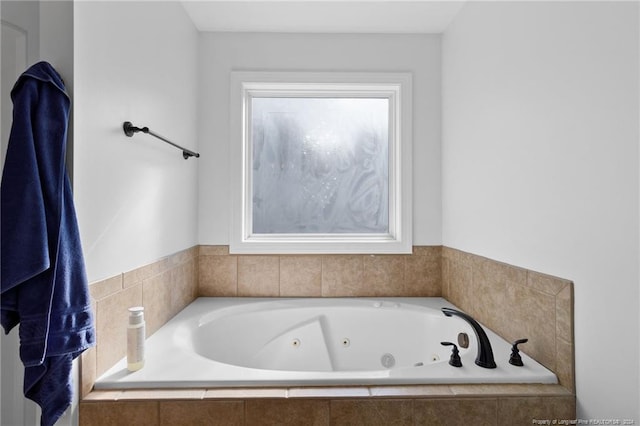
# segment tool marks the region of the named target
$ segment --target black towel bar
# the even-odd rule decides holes
[[[194,157],[199,158],[200,154],[196,152],[192,151],[172,142],[165,138],[151,131],[148,127],[143,127],[141,128],[134,126],[131,122],[127,121],[123,123],[123,129],[126,136],[132,137],[134,133],[141,132],[151,135],[179,149],[183,151],[183,157],[186,161],[189,157]]]

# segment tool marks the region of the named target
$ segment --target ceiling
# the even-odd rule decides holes
[[[444,1],[420,0],[409,1],[393,0],[279,0],[229,0],[225,1],[213,0],[183,0],[182,4],[199,31],[259,32],[344,33],[442,33],[465,3],[456,0]]]

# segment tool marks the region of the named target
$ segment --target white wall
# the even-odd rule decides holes
[[[585,419],[634,419],[639,422],[639,291],[639,180],[638,123],[639,67],[638,3],[578,2],[468,2],[443,37],[443,244],[508,263],[575,280],[575,341],[578,417]]]
[[[200,82],[199,127],[201,158],[200,175],[199,238],[201,244],[229,244],[230,180],[229,78],[231,70],[294,71],[405,71],[413,73],[414,103],[413,140],[414,172],[413,223],[414,245],[441,244],[440,145],[440,36],[414,35],[275,34],[239,33],[202,33],[200,37]]]
[[[73,30],[73,2],[68,0],[55,1],[51,0],[39,1],[40,25],[40,37],[39,44],[41,57],[53,65],[63,78],[67,92],[73,99],[74,91],[74,46],[73,41],[74,37]],[[73,106],[72,104],[67,139],[67,154],[66,158],[68,173],[73,184]]]
[[[1,115],[0,138],[0,165],[3,166],[11,127],[13,106],[11,101],[10,92],[18,76],[30,65],[37,62],[40,58],[39,36],[40,32],[40,22],[39,3],[34,1],[5,1],[0,2],[2,38],[0,36],[2,54],[1,65],[0,109]]]
[[[7,148],[12,120],[13,103],[10,96],[10,92],[19,75],[30,65],[40,60],[40,48],[39,44],[40,26],[39,2],[27,2],[5,1],[0,3],[0,14],[2,21],[2,41],[1,62],[2,66],[1,81],[1,142],[0,164],[4,165],[4,157]],[[7,337],[2,332],[0,338],[0,424],[31,425],[36,425],[39,417],[39,408],[34,402],[25,398],[22,393],[24,373],[24,368],[19,356],[19,342],[18,329],[16,326]]]
[[[75,199],[89,280],[94,281],[136,268],[197,244],[197,159],[184,160],[180,151],[148,135],[140,133],[129,138],[122,132],[122,123],[127,120],[140,127],[147,126],[153,131],[193,150],[197,150],[197,59],[198,33],[181,6],[175,2],[75,2],[75,149]]]

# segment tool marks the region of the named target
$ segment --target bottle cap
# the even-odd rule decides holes
[[[142,324],[144,321],[144,317],[143,315],[144,311],[144,307],[140,306],[135,306],[137,307],[131,307],[127,310],[129,310],[129,324],[131,325],[135,325]]]

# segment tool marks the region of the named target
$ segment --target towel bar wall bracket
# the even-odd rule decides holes
[[[183,151],[183,157],[185,160],[191,157],[199,158],[200,154],[196,152],[192,151],[172,142],[165,138],[151,131],[148,127],[143,127],[141,128],[134,126],[131,122],[127,121],[123,123],[123,129],[126,136],[131,137],[136,133],[141,132],[151,135]]]

